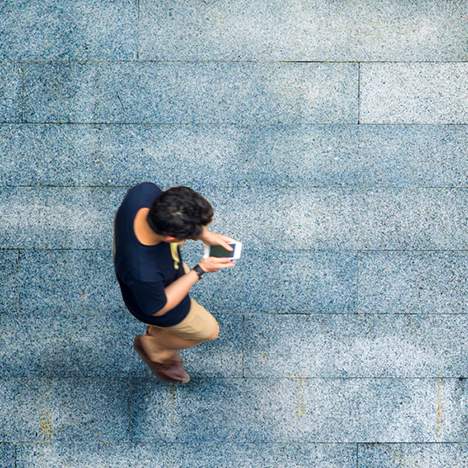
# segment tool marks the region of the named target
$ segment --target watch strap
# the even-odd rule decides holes
[[[200,280],[205,271],[200,267],[199,263],[192,268],[192,270],[194,270],[196,272]]]

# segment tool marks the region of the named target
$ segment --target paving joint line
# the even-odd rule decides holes
[[[219,380],[245,382],[246,380],[262,382],[263,381],[274,381],[297,382],[298,379],[310,381],[339,381],[362,380],[374,381],[375,380],[385,380],[398,381],[402,380],[427,381],[436,381],[441,379],[449,381],[458,381],[462,382],[468,379],[466,375],[458,376],[443,375],[431,376],[332,376],[277,375],[257,376],[250,375],[245,377],[233,375],[229,375],[221,376],[217,375],[215,376],[199,376],[196,381],[202,383],[207,383]],[[31,380],[47,380],[49,384],[65,381],[88,381],[90,380],[98,382],[116,381],[125,382],[129,380],[135,381],[156,382],[155,377],[128,375],[121,374],[117,376],[91,375],[86,375],[80,374],[63,376],[59,374],[53,376],[49,375],[45,377],[40,374],[36,375],[26,374],[19,376],[11,376],[5,375],[2,379],[17,380],[23,380],[27,378]]]
[[[242,376],[245,380],[246,379],[245,366],[245,351],[244,340],[241,340],[242,352],[241,356]],[[244,314],[242,314],[242,332],[244,335],[245,327],[246,315]]]
[[[331,249],[295,248],[278,248],[277,251],[286,252],[293,250],[296,252],[311,253],[350,253],[350,254],[358,252],[375,253],[390,252],[402,252],[410,254],[413,253],[417,254],[421,252],[432,252],[452,254],[459,253],[464,254],[468,252],[468,249]],[[79,248],[75,247],[65,247],[53,248],[37,246],[29,247],[0,247],[0,251],[8,251],[12,250],[23,251],[29,251],[33,250],[44,251],[95,251],[108,252],[112,249],[101,247],[83,247]],[[263,250],[260,248],[254,248],[251,250]]]
[[[255,130],[276,128],[285,129],[291,128],[292,129],[310,127],[321,127],[325,128],[336,127],[367,127],[376,126],[399,127],[409,127],[413,126],[420,127],[454,127],[452,126],[464,127],[468,126],[468,123],[414,123],[410,122],[392,123],[377,123],[369,122],[356,124],[356,122],[309,122],[297,123],[279,122],[251,123],[227,122],[223,121],[213,122],[159,122],[155,121],[151,122],[118,122],[102,121],[96,122],[90,121],[86,122],[72,121],[42,121],[38,122],[32,121],[0,121],[0,125],[9,126],[33,126],[37,125],[54,126],[72,126],[76,125],[87,126],[130,126],[153,127],[160,127],[164,126],[173,127],[181,126],[192,127],[230,127]]]
[[[170,64],[174,63],[191,64],[209,64],[214,63],[237,64],[302,64],[355,64],[359,63],[368,64],[402,64],[406,65],[417,64],[433,64],[437,65],[452,64],[463,64],[468,63],[468,60],[364,60],[360,59],[350,60],[328,60],[324,59],[310,60],[247,60],[249,59],[240,60],[194,59],[196,60],[178,59],[141,59],[102,60],[89,60],[83,59],[57,60],[53,59],[31,60],[16,60],[6,59],[0,60],[0,66],[4,63],[13,64],[40,65],[45,65],[104,64]]]
[[[20,293],[22,289],[20,283],[19,285],[20,271],[20,262],[22,254],[21,250],[17,249],[16,265],[15,272],[15,286],[17,291],[16,306],[16,312],[18,316],[19,316],[21,309],[22,311],[21,304],[21,298]]]
[[[347,445],[351,447],[358,445],[448,445],[467,445],[467,441],[410,441],[364,441],[317,441],[311,440],[305,442],[306,444],[333,445]],[[114,446],[119,444],[127,446],[155,447],[151,441],[134,441],[122,439],[110,442],[106,445]],[[257,441],[254,443],[267,446],[284,446],[284,444],[300,444],[304,443],[300,439],[292,441],[290,440],[275,439],[276,440]],[[50,443],[32,439],[34,440],[24,440],[12,442],[0,442],[13,445],[24,445],[38,447],[49,447]],[[168,444],[175,445],[187,446],[187,441],[179,439],[158,439]],[[76,443],[60,439],[55,442],[63,446],[73,445]],[[197,439],[192,442],[199,444],[205,444],[210,445],[214,443],[209,440],[201,440]],[[251,444],[253,441],[243,441],[239,444]]]
[[[23,66],[21,65],[17,68],[19,68],[19,97],[18,101],[19,101],[18,111],[18,116],[20,120],[20,124],[24,124],[26,121],[25,113],[26,95],[26,81],[25,76],[26,72]]]
[[[356,260],[356,297],[354,307],[354,314],[356,315],[360,315],[359,310],[360,299],[359,292],[360,276],[360,272],[361,268],[360,267],[362,252],[361,250],[357,250],[354,255]]]
[[[111,122],[107,121],[38,121],[24,121],[0,121],[0,125],[73,125],[106,126],[121,126],[125,125],[132,126],[170,126],[174,127],[181,126],[193,127],[202,126],[230,127],[251,129],[274,128],[273,127],[281,128],[314,127],[350,126],[361,127],[367,126],[408,127],[413,126],[418,127],[431,126],[435,127],[468,126],[467,122],[420,122],[416,123],[412,122],[362,122],[358,124],[354,121],[344,122],[339,121],[335,122],[330,122],[324,121],[296,123],[286,122],[266,122],[241,124],[236,121],[187,121],[173,122],[151,121],[137,121],[133,122],[129,121],[124,122],[120,121]]]
[[[307,185],[305,189],[335,190],[354,191],[352,192],[379,190],[392,190],[409,191],[422,189],[435,190],[466,190],[468,186],[462,185],[443,186],[417,185],[408,185],[404,186],[396,185],[329,185]],[[71,188],[75,189],[88,188],[109,189],[118,188],[129,188],[133,186],[132,184],[124,185],[67,185],[45,184],[17,184],[13,185],[7,184],[5,185],[0,185],[0,189],[5,188]],[[229,183],[217,184],[213,183],[208,183],[208,188],[230,188],[239,187],[239,184],[234,182],[230,184]],[[281,189],[299,189],[304,187],[297,185],[276,184],[275,187]],[[251,189],[251,185],[240,185],[241,190],[246,188]]]
[[[129,441],[133,441],[131,436],[132,432],[132,411],[131,413],[132,408],[131,403],[132,399],[133,385],[133,378],[131,377],[129,378],[128,387],[128,393],[127,398],[128,396],[127,407],[128,419],[127,436]]]
[[[137,61],[140,61],[140,0],[136,0],[137,14],[137,21],[136,28],[137,26],[136,37],[136,57]]]
[[[361,102],[360,93],[360,85],[361,67],[359,62],[358,65],[358,95],[357,99],[358,115],[358,126],[361,122],[360,121],[360,107]]]

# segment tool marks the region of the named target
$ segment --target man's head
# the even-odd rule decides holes
[[[177,186],[164,191],[153,203],[147,216],[148,224],[155,233],[162,236],[170,236],[178,241],[196,238],[201,234],[203,227],[211,222],[214,214],[213,208],[209,202],[202,196],[189,187],[181,186]],[[172,241],[170,238],[166,241]]]

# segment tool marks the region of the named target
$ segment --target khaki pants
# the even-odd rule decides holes
[[[153,328],[162,329],[169,333],[185,339],[196,341],[205,341],[210,339],[219,329],[219,325],[217,321],[209,311],[191,297],[191,304],[189,314],[178,324],[167,327],[160,327],[150,324],[148,325],[147,334],[151,335],[151,329]],[[189,273],[190,269],[187,264],[183,261],[184,272]]]

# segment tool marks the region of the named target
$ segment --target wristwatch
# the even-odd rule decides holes
[[[201,265],[197,264],[191,269],[196,272],[200,280],[202,276],[205,272],[200,266]]]

